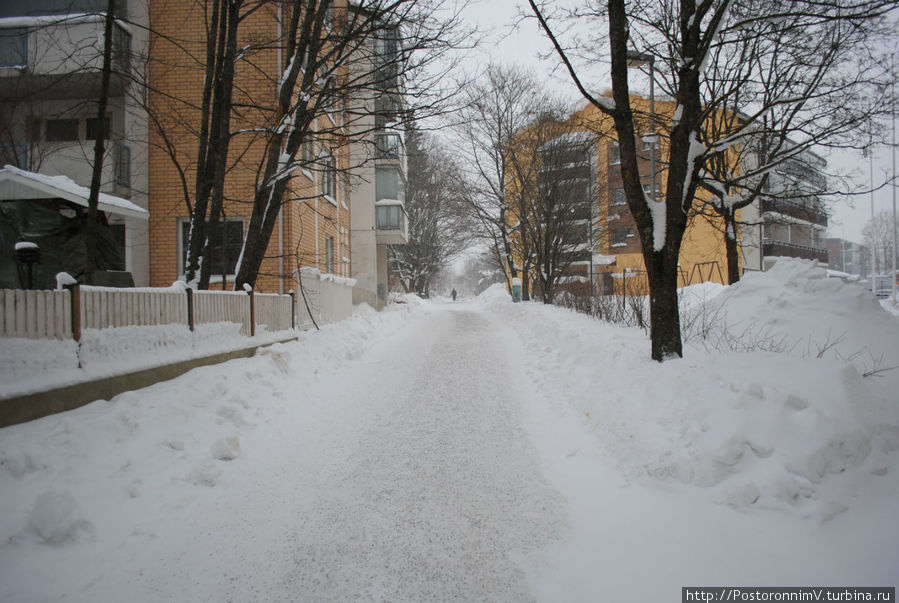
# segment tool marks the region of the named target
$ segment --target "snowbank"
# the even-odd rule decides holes
[[[105,600],[154,600],[173,572],[193,572],[192,568],[159,567],[167,549],[175,545],[195,559],[218,555],[247,555],[263,560],[267,552],[264,536],[249,550],[208,551],[183,539],[190,530],[170,517],[208,516],[226,518],[240,526],[248,509],[233,507],[231,487],[252,494],[257,473],[264,467],[271,447],[308,437],[306,424],[338,425],[344,419],[315,384],[338,373],[347,361],[397,332],[414,308],[405,304],[378,313],[366,306],[346,321],[300,334],[301,340],[260,349],[254,357],[196,369],[182,377],[71,411],[0,430],[0,600],[30,601],[63,598],[98,600],[86,591],[98,586]],[[278,518],[267,518],[274,523],[250,525],[254,535],[265,529],[279,530]],[[212,592],[193,593],[205,600],[224,600]],[[141,570],[127,576],[108,564]],[[108,347],[127,354],[124,340]],[[293,492],[297,484],[286,481],[281,489]],[[143,572],[157,582],[148,587]],[[266,500],[257,501],[264,516]],[[218,584],[217,577],[208,577],[207,584]],[[109,550],[118,560],[109,560]]]
[[[199,323],[193,332],[185,325],[133,326],[83,330],[81,345],[73,340],[53,340],[14,338],[3,338],[0,347],[0,399],[59,387],[205,356],[267,344],[295,336],[295,331],[268,332],[261,324],[253,338],[240,334],[241,325],[229,322]]]
[[[686,350],[685,359],[658,364],[649,359],[649,341],[641,331],[606,324],[568,310],[536,304],[513,304],[501,288],[490,289],[479,302],[503,316],[521,336],[534,382],[549,404],[575,411],[596,438],[597,445],[628,480],[655,480],[705,489],[709,500],[743,510],[777,509],[824,522],[845,510],[871,479],[896,481],[899,469],[899,407],[894,391],[899,390],[899,370],[862,377],[872,357],[885,358],[882,367],[899,365],[899,321],[881,310],[877,301],[860,287],[825,277],[824,271],[810,262],[787,261],[766,273],[749,275],[736,287],[703,287],[686,293],[686,309],[715,317],[715,326]],[[764,331],[766,341],[789,342],[776,351],[762,349],[737,351],[724,348],[723,330],[737,333]],[[840,340],[818,356],[828,341]]]

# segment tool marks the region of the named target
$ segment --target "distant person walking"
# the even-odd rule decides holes
[[[455,289],[452,289],[451,295],[452,297],[453,302],[455,302],[456,301],[457,293]]]

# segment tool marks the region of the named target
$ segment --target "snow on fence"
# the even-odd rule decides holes
[[[80,286],[81,320],[80,324],[82,329],[101,329],[128,326],[144,326],[174,324],[188,324],[188,314],[184,290],[176,288],[120,288]]]
[[[155,288],[115,288],[74,285],[62,290],[0,290],[0,336],[36,339],[81,339],[82,329],[103,329],[128,326],[185,325],[194,330],[195,324],[229,322],[240,324],[242,335],[255,336],[256,325],[263,325],[270,332],[292,329],[295,324],[294,295],[262,294],[239,292],[195,291],[183,287]]]
[[[353,310],[352,299],[352,290],[356,283],[356,279],[335,276],[331,274],[321,274],[318,270],[308,267],[300,269],[298,277],[302,294],[298,302],[298,315],[301,319],[301,324],[305,326],[313,323],[322,324],[339,321],[350,316]]]
[[[194,325],[204,323],[229,322],[241,324],[241,334],[250,336],[254,335],[253,328],[253,322],[251,318],[251,295],[241,292],[215,291],[193,291],[194,310],[193,317]]]
[[[262,294],[256,294],[254,298],[255,308],[255,320],[257,325],[264,326],[271,332],[292,329],[295,325],[293,309],[294,295]]]
[[[72,337],[72,328],[70,304],[70,292],[66,290],[59,291],[45,290],[15,290],[5,289],[0,291],[0,317],[3,321],[0,325],[0,336],[11,337],[51,339],[67,339]]]

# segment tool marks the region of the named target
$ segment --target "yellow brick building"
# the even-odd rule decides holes
[[[150,131],[149,171],[150,249],[150,285],[167,286],[183,275],[189,213],[187,201],[194,190],[196,177],[195,164],[205,68],[202,61],[206,54],[204,4],[188,0],[155,0],[149,5],[151,38],[148,64]],[[276,88],[287,61],[276,42],[280,30],[287,27],[287,10],[281,13],[276,2],[259,8],[239,25],[238,48],[257,47],[236,63],[231,131],[235,133],[229,151],[222,234],[225,240],[224,261],[219,260],[209,288],[231,288],[237,256],[252,210],[255,185],[262,172],[265,139],[259,127],[275,124]],[[325,134],[302,150],[307,158],[316,158],[317,169],[295,170],[256,285],[257,292],[284,292],[296,288],[294,271],[304,266],[340,276],[350,277],[349,202],[347,180],[342,170],[350,164],[346,141]],[[346,117],[345,108],[336,108],[317,117],[317,130],[333,133],[341,128]]]
[[[584,109],[572,115],[571,121],[579,127],[598,134],[596,158],[597,234],[593,242],[594,260],[591,267],[594,283],[605,291],[621,291],[624,281],[628,282],[628,292],[645,293],[647,285],[640,241],[635,224],[625,199],[619,163],[617,136],[611,119],[589,103]],[[709,219],[694,212],[684,236],[680,254],[680,286],[708,281],[726,283],[727,263],[723,234],[723,220]],[[657,145],[655,190],[657,198],[663,198],[667,180],[666,164],[669,150],[666,136],[660,134]],[[652,146],[639,140],[637,145],[640,170],[644,189],[649,197],[651,187],[650,155]],[[631,101],[635,116],[637,136],[648,132],[649,100],[633,95]],[[656,99],[655,104],[655,118],[658,130],[664,131],[664,124],[670,123],[675,111],[675,102]],[[702,208],[705,192],[700,189],[694,202],[695,209]]]

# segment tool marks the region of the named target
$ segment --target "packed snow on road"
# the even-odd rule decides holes
[[[812,262],[784,261],[767,273],[749,274],[734,287],[701,285],[682,292],[686,357],[659,364],[650,360],[647,333],[615,326],[558,307],[512,302],[501,287],[472,300],[423,302],[411,297],[379,313],[363,306],[348,320],[259,351],[255,357],[197,369],[174,380],[26,424],[0,429],[0,601],[62,600],[321,601],[331,600],[678,601],[682,586],[895,586],[899,559],[899,394],[899,355],[899,320],[859,285],[830,278]]]

